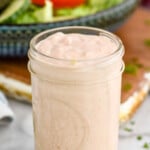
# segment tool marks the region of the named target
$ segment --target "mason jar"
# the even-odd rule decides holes
[[[37,35],[31,40],[29,54],[29,60],[28,67],[31,74],[32,88],[33,118],[34,116],[35,145],[35,150],[117,150],[118,140],[119,110],[121,94],[121,85],[122,73],[124,69],[124,64],[122,59],[124,52],[124,47],[121,41],[118,37],[111,33],[101,29],[86,27],[73,27],[63,27],[45,31]],[[58,32],[62,32],[66,34],[71,33],[78,33],[88,35],[93,35],[104,36],[110,39],[117,47],[114,52],[104,57],[98,57],[94,59],[76,60],[68,60],[51,57],[39,51],[36,46],[39,42]]]

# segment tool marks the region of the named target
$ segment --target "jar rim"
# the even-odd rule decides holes
[[[87,30],[92,31],[96,33],[99,35],[105,36],[111,39],[117,43],[117,49],[112,53],[106,56],[102,57],[98,57],[90,59],[77,59],[74,61],[81,63],[93,61],[100,61],[104,62],[105,61],[110,60],[115,57],[113,56],[118,56],[122,57],[124,54],[124,48],[122,42],[118,36],[105,30],[97,28],[92,27],[80,26],[66,26],[68,27],[63,27],[51,29],[44,31],[38,34],[33,37],[30,43],[30,49],[28,53],[29,58],[33,57],[34,55],[31,54],[40,55],[42,57],[52,60],[65,62],[69,62],[73,60],[72,59],[68,59],[58,58],[50,56],[47,55],[43,53],[36,49],[36,43],[37,45],[36,40],[44,35],[48,34],[52,35],[54,33],[59,32],[63,32],[63,30]],[[76,32],[71,32],[74,33],[78,33]]]

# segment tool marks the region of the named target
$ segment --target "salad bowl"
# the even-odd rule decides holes
[[[0,27],[0,57],[23,57],[27,55],[28,47],[29,47],[29,43],[32,37],[36,34],[44,30],[50,29],[58,27],[69,26],[88,26],[102,28],[110,31],[114,31],[120,27],[127,19],[132,13],[135,9],[139,2],[138,0],[124,0],[123,2],[117,5],[105,10],[97,12],[97,13],[82,17],[71,19],[53,22],[48,23],[28,24],[22,24],[18,25],[12,24],[1,24]]]

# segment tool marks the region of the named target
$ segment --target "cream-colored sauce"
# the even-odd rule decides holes
[[[122,56],[103,66],[101,64],[97,63],[89,68],[87,63],[83,67],[76,70],[74,68],[68,69],[55,65],[55,62],[48,62],[48,58],[40,57],[30,60],[32,71],[37,74],[32,75],[33,109],[35,129],[35,149],[38,150],[117,150],[119,114],[121,79]],[[95,36],[76,34],[69,34],[57,33],[41,41],[36,47],[40,52],[52,57],[73,60],[97,58],[106,56],[114,53],[117,47],[114,41],[104,36]]]
[[[112,54],[117,48],[116,43],[109,38],[105,36],[86,35],[82,34],[66,34],[59,32],[51,36],[50,36],[39,43],[36,48],[42,53],[48,56],[55,57],[53,58],[58,58],[70,60],[92,59],[106,56]]]

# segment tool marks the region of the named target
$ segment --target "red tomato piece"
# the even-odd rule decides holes
[[[46,4],[46,0],[32,0],[32,3],[36,5],[43,6]]]
[[[84,4],[85,0],[51,0],[55,8],[62,8],[69,7],[73,7],[80,6],[78,5]]]

